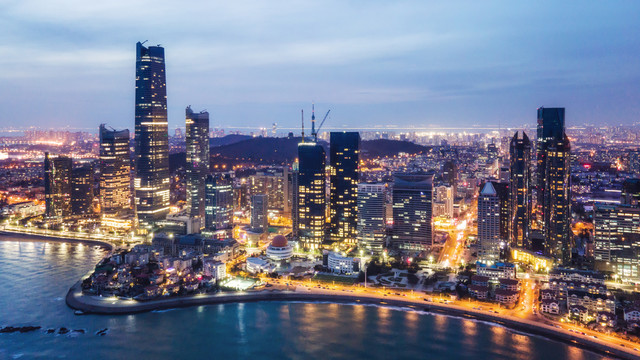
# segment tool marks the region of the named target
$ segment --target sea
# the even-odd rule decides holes
[[[572,359],[604,359],[599,355],[573,346],[482,322],[443,315],[417,312],[409,309],[361,305],[303,302],[264,302],[212,305],[116,316],[92,315],[76,315],[65,303],[64,298],[69,288],[92,268],[107,252],[99,246],[58,242],[27,241],[22,237],[0,235],[0,326],[42,326],[40,330],[27,333],[0,334],[0,359],[349,359],[483,359]],[[59,335],[60,327],[77,331]],[[55,329],[55,333],[47,334],[46,329]]]

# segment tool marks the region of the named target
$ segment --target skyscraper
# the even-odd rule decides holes
[[[358,248],[368,254],[381,254],[384,247],[386,228],[386,184],[382,183],[371,184],[369,183],[363,183],[358,185],[357,205],[358,214],[357,223],[357,234]]]
[[[571,255],[571,243],[572,233],[570,227],[571,211],[570,204],[571,200],[570,187],[570,143],[565,131],[564,108],[542,108],[538,108],[537,150],[537,204],[539,219],[547,242],[545,251],[550,255],[558,259],[565,264],[569,263]]]
[[[72,170],[71,187],[71,206],[73,215],[88,215],[93,213],[92,205],[94,196],[93,195],[94,175],[92,166],[83,166]]]
[[[209,165],[210,161],[209,154],[209,114],[205,110],[198,113],[194,113],[189,105],[185,110],[186,114],[186,197],[190,215],[204,220],[205,216],[205,180],[209,172]],[[205,221],[202,221],[203,226]]]
[[[600,270],[613,271],[622,279],[636,281],[640,280],[640,209],[626,205],[620,205],[596,203],[594,211],[594,242],[595,246],[594,253],[596,268]]]
[[[100,175],[100,199],[102,212],[106,214],[116,214],[128,211],[131,207],[131,165],[129,141],[129,130],[108,130],[103,123],[100,127],[100,157],[99,161]]]
[[[360,137],[358,132],[330,132],[330,200],[329,207],[330,213],[329,236],[331,241],[345,241],[350,244],[356,245],[357,227],[357,197],[359,177],[359,157]]]
[[[298,172],[297,211],[299,233],[297,234],[302,248],[306,250],[313,250],[318,249],[324,240],[325,236],[326,206],[326,180],[325,173],[326,155],[322,146],[314,142],[301,142],[298,146],[298,152],[299,168]]]
[[[500,257],[501,242],[500,225],[500,198],[497,190],[493,182],[489,181],[484,184],[481,190],[478,199],[477,208],[478,238],[478,249],[477,254],[478,260],[482,263],[489,264],[499,261]]]
[[[135,114],[135,159],[136,175],[134,181],[136,209],[139,221],[143,224],[149,224],[165,218],[169,211],[170,199],[170,183],[168,153],[168,126],[164,48],[157,46],[144,47],[139,41],[137,45],[136,68]]]
[[[252,231],[260,233],[268,231],[268,195],[264,194],[257,194],[251,196],[251,225]]]
[[[44,179],[46,214],[47,217],[63,217],[71,215],[71,180],[73,163],[71,157],[51,155],[45,151],[44,169],[45,173]]]
[[[433,174],[395,174],[394,179],[392,196],[393,200],[393,229],[391,241],[393,246],[403,251],[425,251],[433,245],[432,210]]]
[[[205,226],[207,230],[214,231],[231,229],[233,222],[233,193],[232,180],[229,173],[218,173],[216,174],[207,176],[205,184]]]
[[[529,230],[531,219],[532,204],[531,193],[531,170],[530,166],[531,152],[531,143],[526,133],[522,132],[522,137],[520,137],[517,131],[510,142],[510,212],[512,218],[510,222],[512,227],[510,233],[512,246],[529,248]]]

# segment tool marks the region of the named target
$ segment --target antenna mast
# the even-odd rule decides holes
[[[300,142],[304,143],[305,136],[304,133],[304,111],[302,108],[301,113],[301,117],[302,133],[301,131],[302,141]]]

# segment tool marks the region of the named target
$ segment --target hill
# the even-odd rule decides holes
[[[264,164],[268,165],[275,164],[282,165],[291,164],[297,156],[297,147],[301,137],[290,138],[252,137],[241,139],[242,135],[229,135],[221,139],[227,139],[230,143],[224,145],[212,146],[210,150],[212,169],[217,165],[229,168],[238,164]],[[429,150],[428,147],[405,141],[379,139],[361,142],[361,159],[368,159],[387,156],[392,156],[402,152],[407,153],[423,153]],[[185,153],[180,153],[170,154],[170,167],[172,171],[185,164]],[[329,157],[329,146],[327,142],[321,141],[322,145]]]

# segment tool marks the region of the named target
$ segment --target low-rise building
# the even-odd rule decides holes
[[[601,324],[602,326],[611,327],[615,327],[617,323],[617,318],[615,314],[614,313],[606,312],[599,312],[597,315],[597,322]]]
[[[471,278],[471,283],[472,285],[483,286],[487,287],[488,285],[489,279],[490,278],[485,276],[479,275],[473,275]]]
[[[469,289],[469,294],[473,297],[479,300],[486,300],[488,297],[489,290],[488,286],[478,285],[470,285],[468,289]]]
[[[519,296],[519,292],[517,291],[502,289],[499,288],[495,290],[495,297],[496,301],[504,305],[510,305],[515,304],[518,300]]]
[[[577,306],[585,307],[588,311],[595,315],[600,312],[606,312],[615,313],[615,302],[613,297],[600,294],[593,294],[578,290],[569,290],[567,298],[567,307],[570,308]]]
[[[559,314],[560,310],[560,306],[559,301],[558,301],[554,299],[544,299],[541,301],[540,308],[541,312],[546,313],[557,315]]]
[[[628,322],[640,322],[640,307],[639,307],[635,305],[630,305],[632,306],[625,307],[624,310],[624,320]]]
[[[246,271],[253,274],[262,273],[272,273],[276,268],[265,259],[256,257],[250,257],[246,259]]]
[[[360,259],[358,258],[344,256],[337,252],[330,252],[325,250],[323,254],[323,264],[329,271],[334,273],[348,275],[360,272]]]
[[[498,278],[499,284],[499,288],[514,291],[519,291],[520,289],[520,281],[517,279],[512,279],[500,278],[499,280]]]
[[[587,323],[589,320],[589,311],[586,307],[578,305],[574,305],[574,306],[569,307],[569,313],[571,317],[572,318],[579,321],[583,323]]]
[[[554,290],[550,289],[544,289],[540,291],[540,295],[542,300],[554,299],[555,301],[557,294],[558,293]]]
[[[505,278],[512,279],[516,278],[516,270],[515,265],[511,263],[502,262],[498,262],[491,265],[487,265],[482,263],[478,263],[476,268],[478,276],[479,275],[488,277],[491,281],[497,283],[499,278]]]

